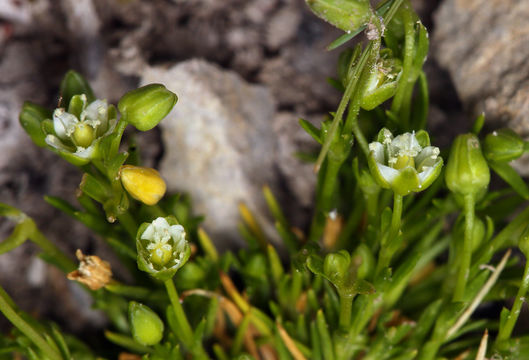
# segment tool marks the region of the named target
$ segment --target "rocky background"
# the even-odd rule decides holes
[[[297,125],[299,116],[315,122],[337,106],[340,94],[327,84],[326,77],[333,76],[339,51],[327,52],[324,48],[341,33],[312,15],[301,0],[0,0],[0,201],[19,207],[36,220],[43,232],[73,257],[76,248],[108,258],[108,252],[100,240],[53,209],[42,200],[45,193],[74,200],[73,192],[80,180],[80,173],[51,153],[35,147],[18,125],[18,114],[24,99],[54,108],[60,79],[69,68],[77,69],[88,78],[98,96],[115,103],[123,93],[143,83],[160,82],[179,95],[179,102],[163,126],[138,136],[145,165],[159,167],[171,191],[185,191],[192,195],[197,213],[207,215],[205,226],[215,239],[226,246],[241,244],[235,229],[238,222],[237,204],[243,200],[267,224],[260,187],[268,183],[280,198],[288,215],[296,225],[303,227],[310,216],[314,178],[311,165],[302,163],[294,154],[314,150],[314,143]],[[431,33],[431,51],[426,67],[431,93],[430,125],[437,142],[446,146],[454,134],[469,128],[477,113],[485,110],[489,126],[509,124],[524,135],[528,135],[529,85],[529,2],[514,0],[413,0],[414,5]],[[101,325],[105,319],[88,309],[88,299],[59,273],[33,256],[37,249],[28,243],[0,257],[0,282],[23,309],[42,317],[52,318],[68,330],[87,333]],[[0,218],[0,239],[4,239],[13,226]],[[2,317],[0,330],[8,327]]]

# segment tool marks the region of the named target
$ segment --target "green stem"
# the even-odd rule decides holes
[[[525,296],[529,289],[529,262],[526,258],[526,262],[522,282],[519,289],[513,305],[510,311],[506,322],[504,327],[500,327],[499,333],[496,342],[497,344],[509,339],[516,323],[522,306],[525,301]]]
[[[396,193],[394,193],[393,210],[392,214],[392,218],[389,231],[386,240],[382,242],[381,247],[379,259],[378,264],[377,262],[376,276],[378,276],[382,270],[390,265],[391,259],[393,255],[398,248],[398,244],[396,242],[399,234],[401,223],[402,214],[403,196]]]
[[[346,296],[341,294],[339,295],[340,301],[339,326],[341,330],[346,331],[350,330],[351,322],[352,306],[353,300],[353,296]]]
[[[133,217],[128,211],[126,211],[122,213],[117,215],[117,217],[120,223],[133,240],[135,239],[137,234],[138,226],[135,219]]]
[[[337,131],[338,131],[338,126],[341,122],[347,105],[359,82],[360,76],[362,74],[370,53],[373,46],[373,42],[370,42],[364,51],[361,55],[353,75],[348,83],[332,122],[326,139],[318,156],[315,166],[315,172],[319,171]]]
[[[172,306],[174,311],[178,326],[182,332],[179,334],[174,334],[181,338],[184,345],[190,349],[193,343],[193,333],[180,301],[177,291],[175,287],[172,279],[168,279],[164,283]]]
[[[191,353],[197,358],[204,359],[208,358],[202,346],[196,346],[192,329],[182,306],[176,289],[174,283],[172,279],[169,279],[164,282],[171,304],[173,308],[176,320],[180,333],[175,335],[180,338],[182,342]]]
[[[4,315],[13,325],[33,342],[50,360],[62,360],[62,356],[54,349],[47,343],[45,339],[41,337],[37,331],[21,317],[16,312],[10,305],[11,301],[7,298],[7,294],[1,288],[0,293],[0,310]]]
[[[405,31],[404,56],[401,78],[399,81],[398,87],[391,106],[391,111],[403,121],[403,127],[407,128],[409,124],[409,118],[402,117],[406,112],[409,117],[409,99],[406,98],[411,95],[411,93],[408,88],[413,85],[414,81],[411,80],[412,65],[415,46],[415,38],[414,23],[410,11],[404,11],[403,13],[404,19],[403,19]],[[408,102],[407,106],[404,102]]]
[[[464,234],[463,252],[459,254],[460,258],[459,270],[457,280],[456,286],[453,298],[453,301],[462,301],[463,299],[467,281],[469,276],[469,271],[471,263],[472,247],[472,237],[474,222],[474,208],[475,202],[473,194],[467,194],[464,198],[465,227]]]
[[[56,246],[47,239],[37,228],[33,220],[30,219],[25,221],[31,221],[31,225],[33,228],[29,236],[29,239],[39,246],[42,250],[48,257],[52,258],[61,270],[66,273],[72,271],[77,268],[77,265],[69,258]]]
[[[342,162],[333,161],[328,159],[320,195],[317,202],[316,210],[311,227],[309,239],[313,241],[318,241],[321,236],[322,235],[326,220],[325,213],[331,210],[333,196],[335,189],[338,175]]]

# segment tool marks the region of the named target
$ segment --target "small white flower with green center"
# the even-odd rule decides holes
[[[164,281],[172,277],[176,272],[187,260],[190,254],[190,247],[185,237],[186,235],[184,228],[178,224],[175,218],[171,216],[166,218],[160,217],[149,223],[145,223],[141,225],[138,231],[137,239],[138,265],[140,269],[149,273],[156,278]]]
[[[368,162],[370,170],[374,178],[381,187],[391,189],[399,195],[403,196],[413,192],[418,192],[423,190],[430,186],[440,174],[443,163],[442,159],[439,155],[439,148],[431,146],[428,134],[423,130],[411,133],[405,133],[394,138],[391,132],[384,127],[379,133],[376,141],[369,144],[369,151]]]
[[[45,139],[46,143],[69,161],[77,165],[83,165],[89,162],[95,156],[97,145],[102,138],[112,132],[117,122],[117,113],[114,106],[107,104],[106,100],[96,100],[87,105],[87,96],[83,94],[73,96],[71,100],[67,111],[63,108],[57,108],[53,114],[53,131],[50,130]]]

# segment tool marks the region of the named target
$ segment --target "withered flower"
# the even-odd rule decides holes
[[[112,275],[110,264],[97,256],[93,255],[84,255],[79,248],[76,252],[76,256],[80,262],[79,268],[78,269],[67,274],[67,279],[77,281],[86,285],[92,290],[97,290],[105,286],[110,282]]]

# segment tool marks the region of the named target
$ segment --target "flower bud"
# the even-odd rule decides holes
[[[121,181],[126,190],[133,198],[142,202],[148,205],[154,205],[164,196],[166,189],[166,184],[156,169],[127,165],[123,165],[120,169],[120,175]]]
[[[375,269],[375,259],[371,250],[367,245],[362,243],[355,250],[352,256],[352,261],[357,268],[357,278],[364,279],[368,277],[372,274]]]
[[[490,161],[501,162],[507,162],[519,158],[524,152],[524,145],[525,143],[517,133],[508,128],[503,128],[487,135],[483,143],[483,149],[485,157]]]
[[[185,237],[185,229],[178,223],[174,217],[170,216],[165,218],[161,217],[157,218],[151,223],[144,223],[139,227],[136,242],[138,256],[137,261],[139,269],[147,272],[152,276],[160,280],[164,281],[172,278],[178,269],[185,264],[190,255],[190,247]]]
[[[483,156],[478,138],[472,133],[457,136],[453,143],[446,168],[446,183],[449,189],[457,195],[463,196],[468,195],[478,196],[484,192],[490,181],[490,171],[487,162]]]
[[[350,0],[346,1],[340,0],[305,0],[314,14],[335,26],[347,32],[351,32],[357,30],[368,23],[372,13],[370,6],[369,0]]]
[[[349,253],[345,250],[341,250],[335,253],[331,253],[326,256],[324,260],[323,270],[325,275],[333,283],[338,287],[341,287],[349,271],[350,261],[351,259]]]
[[[118,108],[124,120],[131,124],[141,131],[146,131],[151,129],[157,125],[171,110],[177,101],[177,96],[160,84],[150,84],[128,92],[120,100],[118,104]]]
[[[132,300],[129,304],[129,318],[131,326],[131,330],[134,340],[143,345],[149,346],[158,344],[163,337],[164,325],[159,316],[148,307]]]

